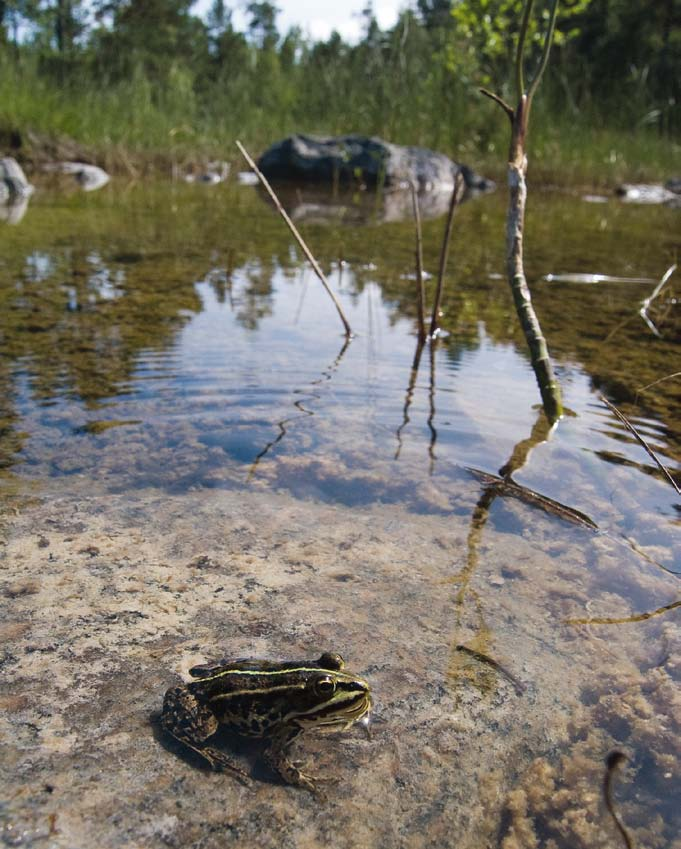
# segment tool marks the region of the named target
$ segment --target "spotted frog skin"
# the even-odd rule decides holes
[[[222,725],[246,736],[266,739],[265,760],[286,782],[317,792],[315,781],[289,760],[288,752],[293,741],[304,731],[311,728],[344,729],[361,720],[368,721],[372,703],[370,688],[365,680],[348,671],[341,655],[326,652],[316,661],[290,662],[244,659],[194,667],[190,671],[193,681],[166,691],[161,719],[162,727],[179,741],[199,754],[215,771],[227,771],[245,784],[251,783],[247,774],[224,753],[207,742]]]

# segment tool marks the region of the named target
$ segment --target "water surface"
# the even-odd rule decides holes
[[[304,656],[328,648],[339,650],[373,681],[380,707],[376,748],[342,740],[319,749],[328,773],[347,750],[356,769],[339,796],[349,831],[366,821],[369,801],[374,824],[363,845],[415,845],[414,822],[421,816],[423,845],[438,845],[451,827],[461,832],[461,846],[516,845],[523,828],[540,846],[611,846],[613,825],[598,806],[604,756],[615,747],[631,755],[623,811],[649,845],[670,845],[673,823],[681,731],[673,718],[679,674],[678,584],[681,501],[644,450],[598,398],[602,393],[629,417],[677,479],[681,450],[681,383],[677,377],[646,387],[679,370],[681,330],[674,277],[651,309],[657,336],[637,312],[679,250],[678,210],[585,202],[571,193],[531,192],[526,242],[528,277],[563,389],[567,415],[549,431],[503,275],[504,192],[467,202],[458,213],[443,311],[447,336],[423,351],[415,371],[414,226],[367,211],[328,221],[318,214],[300,226],[342,302],[355,335],[348,344],[333,308],[278,217],[252,186],[109,186],[94,196],[37,193],[21,223],[0,228],[0,453],[3,521],[7,528],[5,598],[10,621],[33,621],[33,630],[6,632],[15,693],[39,689],[45,645],[60,645],[50,667],[65,697],[83,701],[76,657],[94,663],[95,705],[78,724],[34,719],[35,703],[15,704],[16,721],[43,727],[43,739],[22,738],[10,764],[32,781],[24,756],[33,752],[33,779],[60,769],[66,797],[82,798],[73,767],[113,719],[104,694],[111,681],[125,722],[110,741],[124,765],[144,739],[141,772],[153,785],[160,762],[191,782],[190,796],[208,793],[205,812],[190,823],[166,825],[186,845],[212,845],[205,828],[228,789],[164,751],[143,726],[138,705],[151,709],[178,670],[221,655]],[[267,805],[264,832],[303,846],[310,800],[284,788],[303,812],[278,815],[267,783],[232,824],[235,846],[248,833],[242,817]],[[648,278],[651,283],[547,283],[542,276],[572,272]],[[50,801],[35,801],[12,814],[40,839]],[[500,662],[528,687],[519,695],[503,675],[456,648],[461,643]],[[426,269],[435,272],[443,220],[424,223]],[[124,797],[114,779],[100,791],[138,818],[139,787]],[[148,830],[125,832],[132,845],[163,845],[162,829],[150,814]],[[63,825],[73,847],[92,813],[86,807]],[[104,845],[128,845],[112,818],[100,821]],[[511,463],[517,488],[501,487],[490,477]],[[158,804],[175,819],[171,788]],[[485,732],[485,755],[474,742]]]

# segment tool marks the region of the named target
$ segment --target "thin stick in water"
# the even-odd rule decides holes
[[[417,298],[418,341],[421,346],[426,339],[425,322],[425,297],[423,275],[423,257],[422,232],[420,211],[417,191],[413,181],[411,181],[410,186],[416,230],[416,243],[415,254]]]
[[[644,392],[660,383],[664,382],[670,379],[674,379],[681,376],[681,372],[676,372],[658,379],[636,390],[638,392]]]
[[[681,495],[681,490],[669,472],[656,455],[652,448],[646,442],[636,429],[616,407],[603,396],[601,394],[600,399],[615,415],[618,419],[631,433],[652,459],[679,495]]]
[[[456,650],[465,653],[479,662],[484,663],[490,666],[500,673],[512,683],[517,695],[521,695],[527,690],[526,685],[520,681],[508,670],[498,662],[491,657],[468,647],[462,644],[456,645]]]
[[[611,816],[614,821],[617,828],[627,849],[633,849],[633,842],[626,828],[623,824],[614,808],[612,793],[612,781],[613,775],[617,768],[628,760],[627,756],[620,751],[616,750],[608,755],[606,759],[606,770],[603,781],[603,794],[606,807]]]
[[[444,282],[444,278],[448,257],[455,211],[463,196],[466,186],[463,172],[459,169],[456,173],[448,214],[446,226],[441,249],[436,291],[431,320],[429,334],[431,338],[436,336],[439,325],[440,309]]]
[[[667,270],[662,277],[649,297],[642,302],[639,312],[640,315],[649,328],[658,338],[662,336],[648,314],[648,309],[653,301],[660,293],[676,269],[676,264],[672,264]]]
[[[346,337],[351,338],[352,332],[349,323],[338,300],[331,289],[329,284],[317,261],[308,247],[292,221],[284,209],[274,191],[265,177],[238,139],[236,145],[252,170],[256,175],[265,189],[307,258],[320,281],[331,298],[344,326]]]
[[[681,600],[670,603],[651,611],[646,611],[642,613],[631,616],[623,617],[606,617],[576,618],[564,620],[565,624],[574,625],[614,625],[643,622],[681,607]]]

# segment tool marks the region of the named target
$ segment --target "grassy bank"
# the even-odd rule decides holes
[[[274,80],[265,88],[245,76],[229,84],[218,83],[198,97],[190,74],[182,68],[170,74],[163,86],[153,85],[140,70],[126,80],[99,87],[93,80],[75,75],[60,82],[39,72],[37,63],[0,61],[0,151],[13,153],[29,165],[54,157],[92,159],[114,173],[164,173],[203,159],[218,158],[237,161],[234,139],[240,138],[257,153],[275,140],[293,132],[341,133],[353,131],[380,135],[398,143],[417,144],[438,149],[495,177],[503,174],[508,133],[506,125],[492,104],[480,97],[471,85],[446,86],[446,80],[430,76],[417,80],[383,79],[374,90],[353,86],[351,78],[342,82],[351,95],[341,100],[331,97],[331,85],[340,81],[314,83],[300,74]],[[627,126],[612,126],[596,110],[567,112],[550,87],[536,103],[530,144],[531,176],[542,182],[610,187],[622,181],[662,181],[681,172],[681,144],[632,117]]]

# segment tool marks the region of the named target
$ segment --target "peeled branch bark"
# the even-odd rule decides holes
[[[553,0],[539,67],[529,85],[528,92],[524,92],[523,55],[528,22],[534,0],[526,0],[516,56],[516,84],[518,91],[518,104],[515,110],[499,96],[485,89],[479,91],[500,106],[509,119],[511,126],[511,137],[508,164],[509,204],[507,216],[506,245],[507,274],[519,320],[529,349],[546,416],[551,424],[555,423],[563,413],[561,390],[554,372],[547,345],[534,309],[524,270],[523,253],[523,234],[527,192],[526,177],[528,161],[525,151],[525,145],[532,99],[547,63],[554,30],[558,0]]]
[[[524,270],[523,253],[523,237],[527,190],[526,180],[527,160],[524,149],[524,141],[526,129],[526,120],[529,104],[527,97],[523,95],[514,118],[511,146],[508,165],[509,203],[507,218],[506,243],[507,251],[507,275],[512,292],[517,314],[530,351],[531,360],[548,420],[553,423],[561,417],[563,411],[560,387],[554,372],[547,345],[534,309]]]

